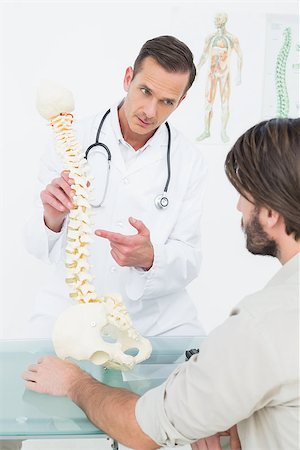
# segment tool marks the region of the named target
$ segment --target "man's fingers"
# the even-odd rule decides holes
[[[29,381],[28,380],[25,384],[26,389],[34,391],[38,392],[36,382]]]
[[[58,199],[51,194],[45,190],[41,192],[40,197],[42,201],[43,205],[49,205],[58,211],[62,212],[66,212],[69,211],[69,208],[65,207]]]
[[[137,234],[133,235],[124,235],[120,233],[112,232],[105,230],[99,229],[95,231],[95,234],[100,237],[108,239],[110,242],[123,245],[125,246],[129,245],[135,237],[139,235],[149,237],[150,235],[149,229],[145,226],[143,222],[139,220],[132,217],[129,217],[129,223],[138,231],[138,235]]]
[[[61,177],[53,180],[52,181],[52,182],[46,187],[51,186],[55,188],[61,192],[70,200],[71,200],[75,193],[70,184],[67,182]]]
[[[216,433],[218,434],[212,435],[212,436],[200,439],[196,442],[192,444],[192,450],[222,450],[222,448],[220,442],[220,433]]]
[[[22,378],[27,381],[36,382],[38,376],[37,372],[31,371],[32,370],[28,370],[26,371],[22,374]]]
[[[72,193],[73,193],[72,189],[69,189],[68,192],[64,191],[61,187],[60,184],[52,183],[51,182],[41,194],[41,200],[46,199],[47,201],[47,194],[49,194],[65,208],[67,209],[71,209],[73,205],[71,199]]]
[[[145,236],[149,236],[150,234],[149,230],[142,221],[132,217],[129,217],[128,221],[138,232],[138,234]]]
[[[95,234],[100,237],[108,239],[111,242],[124,245],[128,244],[128,241],[130,237],[122,234],[99,229],[95,231]]]
[[[62,172],[61,173],[61,177],[65,180],[67,184],[71,186],[72,185],[74,184],[74,179],[70,178],[69,175],[70,172],[68,171],[64,171]]]
[[[72,196],[72,192],[75,192],[71,189],[73,188],[70,186],[74,184],[74,180],[72,180],[68,179],[73,182],[71,184],[62,177],[54,179],[53,179],[50,184],[51,185],[55,186],[58,188],[60,188],[70,199]]]
[[[241,445],[238,434],[237,427],[236,425],[229,429],[230,435],[230,449],[233,450],[241,450]]]
[[[110,244],[111,250],[115,251],[120,257],[123,254],[122,247],[118,244],[111,242]]]
[[[222,450],[222,448],[220,442],[220,438],[218,435],[218,433],[207,438],[205,438],[208,450]]]
[[[110,252],[113,258],[117,263],[118,265],[123,266],[124,266],[124,264],[122,256],[120,257],[118,252],[117,251],[112,249],[111,252]]]
[[[239,439],[236,426],[235,426],[224,432],[220,432],[216,434],[206,438],[200,439],[196,442],[192,444],[192,450],[222,450],[220,440],[220,436],[226,436],[230,435],[230,450],[241,450],[240,440]]]
[[[208,448],[206,444],[206,439],[204,438],[202,439],[200,439],[194,443],[192,443],[191,448],[192,446],[192,450],[207,450]]]
[[[75,180],[74,179],[69,177],[69,173],[71,172],[67,171],[63,171],[62,173],[61,171],[61,176],[68,184],[69,185],[71,186],[75,184]],[[91,184],[90,181],[87,181],[87,186],[88,188]]]
[[[70,196],[66,195],[61,189],[50,186],[48,192],[57,200],[67,209],[70,210],[73,206],[72,200],[71,200]]]
[[[28,371],[35,372],[39,371],[38,370],[38,364],[33,364],[28,367]]]

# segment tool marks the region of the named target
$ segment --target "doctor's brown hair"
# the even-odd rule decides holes
[[[252,196],[257,207],[263,206],[276,211],[281,214],[285,222],[287,235],[293,234],[296,241],[300,238],[300,119],[290,119],[276,118],[260,122],[245,132],[236,142],[226,157],[225,170],[228,179],[240,194],[247,198],[247,193]]]
[[[148,40],[142,47],[134,63],[133,72],[133,77],[141,70],[143,61],[145,58],[150,57],[154,58],[158,64],[162,66],[167,72],[176,72],[185,73],[190,72],[189,80],[185,92],[186,93],[193,83],[196,75],[196,68],[193,61],[193,55],[190,49],[183,42],[172,36],[165,35]]]

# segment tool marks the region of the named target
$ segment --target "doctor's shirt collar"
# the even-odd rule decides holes
[[[111,108],[111,124],[116,138],[118,142],[123,144],[127,146],[129,145],[125,140],[122,134],[119,121],[118,114],[118,110],[123,103],[124,99],[122,101],[115,104]],[[164,144],[164,138],[162,138],[163,129],[166,127],[164,123],[159,126],[159,127],[154,134],[144,145],[137,151],[141,153],[145,150],[150,146],[154,146],[160,143]]]

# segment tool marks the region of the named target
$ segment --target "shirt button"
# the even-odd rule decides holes
[[[129,184],[129,179],[125,177],[123,180],[123,182],[125,185]]]
[[[122,221],[118,221],[116,224],[117,226],[122,228],[124,225]]]
[[[112,273],[116,272],[116,267],[114,266],[112,266],[110,270],[111,270]]]

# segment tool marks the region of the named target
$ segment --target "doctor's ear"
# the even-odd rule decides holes
[[[177,106],[177,108],[186,97],[186,94],[184,94],[180,99]]]
[[[131,66],[126,69],[126,70],[124,78],[123,85],[125,91],[128,92],[129,87],[133,78],[133,68]]]

